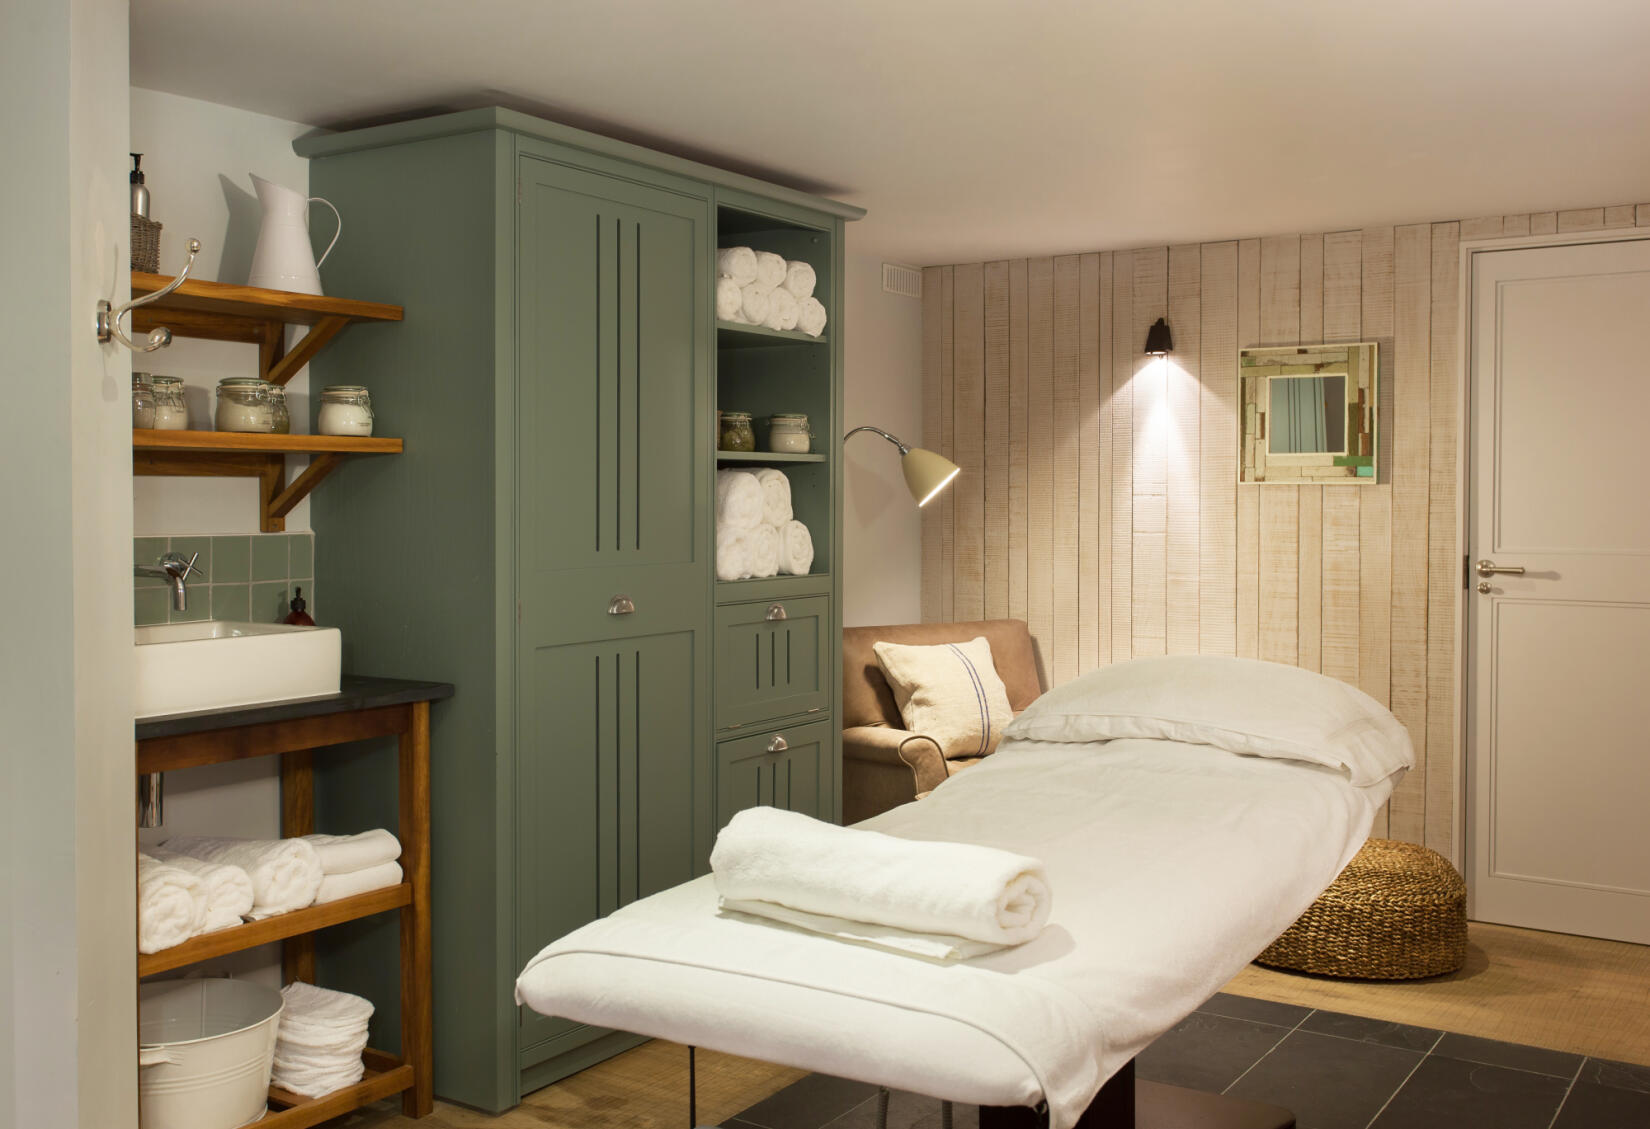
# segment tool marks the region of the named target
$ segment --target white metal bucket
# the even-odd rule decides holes
[[[186,979],[140,985],[139,1129],[231,1129],[260,1120],[267,1111],[267,1094],[283,998],[279,992],[246,981],[219,979]]]

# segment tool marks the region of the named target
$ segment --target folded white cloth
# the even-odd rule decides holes
[[[814,556],[814,550],[810,532],[804,524],[796,520],[790,520],[778,529],[779,539],[779,568],[782,573],[790,575],[806,575],[810,571]]]
[[[278,1026],[271,1080],[278,1087],[313,1098],[359,1081],[364,1073],[362,1054],[368,1039],[368,1024],[374,1009],[370,1000],[296,981],[282,989],[284,1004]]]
[[[827,319],[825,308],[815,297],[800,299],[797,329],[811,336],[817,337],[823,332]]]
[[[966,960],[1000,950],[1007,946],[939,934],[916,932],[885,925],[809,913],[771,902],[720,899],[719,907],[724,916],[740,916],[760,918],[848,942],[938,961]]]
[[[764,491],[756,476],[749,472],[730,468],[718,470],[716,484],[716,519],[719,527],[748,531],[762,522],[764,511]]]
[[[717,279],[716,302],[716,316],[719,321],[738,322],[743,320],[743,294],[739,283],[732,278],[722,277]]]
[[[792,519],[793,515],[789,477],[776,468],[764,467],[752,472],[762,490],[762,507],[761,520],[777,528]]]
[[[313,846],[325,875],[336,875],[376,867],[399,858],[402,850],[399,840],[386,829],[378,828],[351,835],[311,834],[302,837]]]
[[[716,579],[724,581],[744,579],[750,576],[749,552],[744,530],[718,523],[716,537],[715,564]]]
[[[335,874],[324,874],[313,903],[322,904],[374,890],[400,884],[403,879],[403,870],[398,862],[390,861],[363,869]]]
[[[1044,868],[1039,860],[976,844],[909,840],[870,831],[842,828],[793,812],[758,806],[738,813],[719,834],[710,859],[718,895],[728,902],[771,902],[806,913],[1000,945],[1017,945],[1038,936],[1046,922],[1052,902]]]
[[[717,264],[719,277],[732,278],[739,287],[757,279],[757,258],[755,253],[749,246],[739,246],[717,250]]]
[[[193,874],[202,882],[206,901],[206,914],[200,932],[211,932],[241,924],[243,916],[251,912],[254,902],[253,884],[247,872],[238,866],[213,863],[158,846],[146,853],[155,860]]]
[[[306,907],[312,904],[323,876],[320,860],[313,845],[303,839],[259,840],[207,837],[179,837],[165,841],[167,849],[215,863],[237,866],[246,871],[253,884],[254,904],[248,916],[255,919]]]
[[[763,325],[767,317],[771,294],[774,288],[759,282],[751,282],[741,287],[741,306],[739,320],[752,325]]]
[[[779,566],[779,538],[776,528],[764,522],[745,533],[751,577],[765,578],[777,575]]]
[[[771,252],[755,251],[756,281],[770,288],[778,287],[786,280],[787,266],[784,257]]]
[[[799,311],[797,300],[784,288],[776,288],[769,292],[767,314],[763,324],[767,328],[786,331],[795,329],[798,321]]]
[[[811,297],[817,284],[817,276],[815,270],[809,263],[801,261],[788,261],[786,268],[786,276],[781,286],[800,302],[804,299]]]
[[[207,919],[207,896],[205,884],[193,873],[140,853],[138,860],[138,952],[151,954],[174,946],[201,932]]]

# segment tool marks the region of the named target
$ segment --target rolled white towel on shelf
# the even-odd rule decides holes
[[[773,287],[757,282],[751,282],[741,287],[741,307],[739,321],[754,325],[763,325],[767,317]]]
[[[762,502],[761,521],[778,529],[793,518],[791,488],[789,478],[784,472],[772,467],[763,467],[752,472],[762,491]]]
[[[323,876],[320,860],[313,846],[303,839],[259,840],[210,837],[177,837],[164,842],[167,849],[219,864],[237,866],[246,871],[253,884],[254,904],[248,916],[255,919],[303,908],[312,904]]]
[[[182,943],[202,931],[208,916],[207,890],[200,878],[190,871],[139,853],[137,883],[138,951],[143,954],[152,954]]]
[[[768,310],[763,324],[766,328],[786,331],[795,329],[798,321],[799,311],[797,300],[784,288],[776,288],[768,293]]]
[[[734,279],[723,277],[717,279],[716,302],[716,316],[718,320],[728,322],[739,322],[743,320],[743,293],[741,287]]]
[[[403,870],[398,862],[390,861],[363,869],[334,874],[324,874],[314,901],[318,905],[378,889],[399,885],[403,879]]]
[[[1039,860],[976,844],[908,840],[875,832],[838,827],[797,813],[761,806],[737,813],[718,836],[710,860],[716,887],[726,909],[760,914],[764,902],[824,918],[1000,946],[1020,944],[1037,937],[1047,921],[1052,901],[1045,870]]]
[[[311,834],[303,837],[315,850],[324,875],[333,875],[371,868],[398,859],[402,852],[401,844],[395,835],[385,829],[379,828],[349,835]]]
[[[756,253],[748,245],[718,249],[717,258],[718,277],[731,278],[737,285],[742,286],[755,280],[758,274],[758,265]]]
[[[764,522],[746,533],[745,537],[749,548],[749,559],[751,575],[757,578],[765,578],[777,575],[779,566],[779,538],[777,530],[771,525]]]
[[[746,530],[719,524],[716,533],[715,571],[717,580],[730,581],[748,578],[751,574],[749,564],[749,550],[745,535]]]
[[[789,575],[808,575],[813,561],[814,550],[810,531],[801,521],[791,520],[779,528],[779,566],[782,573]]]
[[[809,263],[802,261],[789,261],[786,265],[786,276],[781,286],[800,302],[804,299],[811,297],[817,284],[817,276],[815,270]]]
[[[718,526],[739,530],[749,530],[760,524],[763,519],[765,503],[763,488],[753,473],[730,468],[717,471],[716,488],[716,518]]]
[[[781,256],[772,252],[758,251],[755,253],[756,269],[756,281],[770,288],[780,286],[786,279],[786,260]]]
[[[825,308],[816,298],[808,297],[799,301],[798,322],[796,328],[809,336],[818,337],[823,332],[827,319]]]
[[[212,932],[241,924],[244,916],[251,912],[254,901],[253,883],[247,872],[238,866],[213,863],[161,847],[149,849],[148,855],[159,862],[185,870],[196,876],[203,885],[206,902],[206,913],[200,932]]]

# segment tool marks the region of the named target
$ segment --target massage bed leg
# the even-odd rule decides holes
[[[887,1121],[890,1099],[890,1090],[885,1087],[879,1087],[877,1097],[876,1129],[887,1129]]]
[[[688,1048],[688,1075],[689,1087],[688,1118],[690,1129],[695,1129],[698,1125],[696,1110],[696,1048],[690,1044]]]
[[[1296,1129],[1294,1114],[1280,1107],[1135,1079],[1134,1062],[1130,1061],[1102,1087],[1077,1123],[1077,1129]],[[1027,1107],[981,1107],[979,1129],[1044,1129],[1047,1123],[1046,1110]]]
[[[941,1106],[941,1129],[953,1129],[953,1104],[949,1101],[942,1101]]]

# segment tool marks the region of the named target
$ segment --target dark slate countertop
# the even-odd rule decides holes
[[[264,724],[425,701],[443,700],[454,695],[454,686],[449,683],[403,680],[343,674],[339,694],[145,718],[135,721],[135,736],[138,741],[230,728]]]

